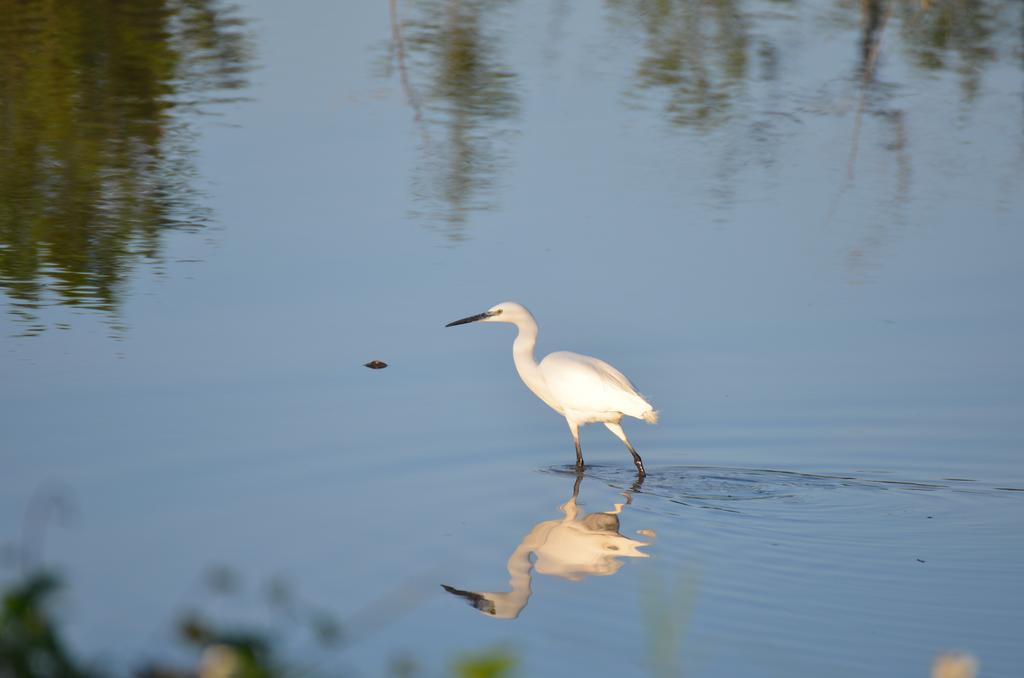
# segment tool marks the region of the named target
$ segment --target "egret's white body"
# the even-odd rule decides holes
[[[562,351],[551,353],[538,363],[534,356],[538,327],[533,315],[523,306],[514,302],[503,302],[480,314],[455,321],[447,326],[476,322],[504,322],[514,324],[518,331],[513,347],[513,358],[518,373],[529,389],[554,410],[565,417],[576,445],[577,469],[584,468],[579,436],[579,427],[584,424],[601,422],[626,445],[632,455],[639,474],[645,474],[642,460],[627,438],[619,422],[623,416],[631,416],[653,423],[657,422],[657,412],[636,390],[627,377],[606,362],[593,357]]]

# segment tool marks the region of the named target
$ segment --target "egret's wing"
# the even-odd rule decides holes
[[[581,412],[618,412],[636,416],[652,407],[637,393],[629,380],[620,372],[610,365],[596,358],[569,352],[555,352],[541,360],[540,369],[550,392],[565,409]]]

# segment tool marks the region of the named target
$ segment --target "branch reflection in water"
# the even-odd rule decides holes
[[[518,113],[517,75],[499,59],[501,8],[505,3],[495,0],[430,0],[408,4],[390,0],[391,43],[389,67],[396,66],[404,97],[413,112],[420,139],[416,166],[413,171],[412,192],[415,205],[413,216],[432,227],[439,227],[451,242],[464,241],[466,224],[471,213],[495,208],[499,169],[506,163],[508,138],[512,132],[509,123]]]
[[[850,144],[836,146],[836,154],[846,154],[846,177],[824,211],[822,228],[851,204],[865,203],[879,206],[846,250],[846,265],[851,283],[866,282],[880,258],[880,250],[894,237],[893,226],[905,226],[906,208],[913,198],[915,167],[920,167],[924,144],[910,144],[923,123],[911,113],[922,82],[950,72],[959,84],[962,125],[984,93],[983,78],[992,78],[1000,63],[1019,63],[1022,14],[1017,3],[994,0],[836,0],[830,3],[799,2],[795,0],[607,0],[613,35],[632,36],[637,46],[623,39],[620,46],[635,59],[631,80],[623,88],[625,100],[636,109],[657,111],[670,127],[700,138],[710,152],[701,155],[708,167],[710,204],[722,212],[751,197],[742,193],[742,175],[758,168],[771,181],[779,157],[815,128],[802,126],[816,116],[850,119]],[[806,51],[814,48],[801,26],[810,9],[814,30],[828,32],[830,40],[855,41],[853,68],[825,70],[805,81]],[[931,130],[924,129],[931,150],[942,145]],[[856,177],[857,165],[872,167]],[[929,88],[942,86],[938,79],[927,82]]]
[[[632,502],[632,493],[640,489],[644,480],[638,478],[629,491],[623,492],[626,502],[614,504],[612,511],[581,514],[577,501],[583,475],[577,474],[571,498],[559,507],[563,517],[539,522],[522,540],[507,561],[511,591],[477,592],[462,590],[446,585],[441,585],[447,592],[462,598],[483,614],[502,619],[516,619],[527,604],[532,592],[533,571],[577,582],[588,576],[607,576],[617,573],[623,564],[622,558],[645,558],[649,555],[639,549],[650,543],[621,535],[619,516],[623,508]],[[641,535],[654,537],[651,530],[640,530]]]

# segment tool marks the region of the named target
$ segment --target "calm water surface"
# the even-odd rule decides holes
[[[62,571],[69,589],[61,612],[78,652],[123,669],[175,653],[174,618],[197,605],[229,618],[264,620],[259,586],[274,576],[357,632],[340,650],[291,649],[322,667],[378,676],[402,656],[436,676],[460,653],[506,646],[525,675],[925,675],[937,651],[964,648],[979,657],[983,676],[1018,676],[1024,663],[1024,321],[1020,303],[1024,282],[1024,15],[1018,2],[906,1],[491,2],[239,3],[153,1],[149,3],[61,3],[58,13],[1,1],[0,84],[0,537],[17,543],[32,496],[57,491],[75,506],[66,528],[48,527],[42,559]],[[541,326],[539,351],[572,350],[604,357],[628,374],[663,414],[660,425],[626,424],[651,473],[637,486],[628,454],[601,426],[583,430],[590,470],[577,485],[566,424],[524,388],[513,370],[508,326],[442,326],[509,298],[530,306]],[[238,571],[246,603],[211,601],[197,581],[214,564]]]

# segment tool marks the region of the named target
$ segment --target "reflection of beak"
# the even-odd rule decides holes
[[[493,601],[486,598],[479,593],[461,590],[455,588],[447,585],[442,585],[443,589],[452,594],[465,599],[469,604],[478,610],[487,614],[494,615],[496,611],[495,605]]]
[[[450,327],[463,324],[479,321],[497,314],[494,312],[489,311],[460,319],[447,324],[446,327]]]

